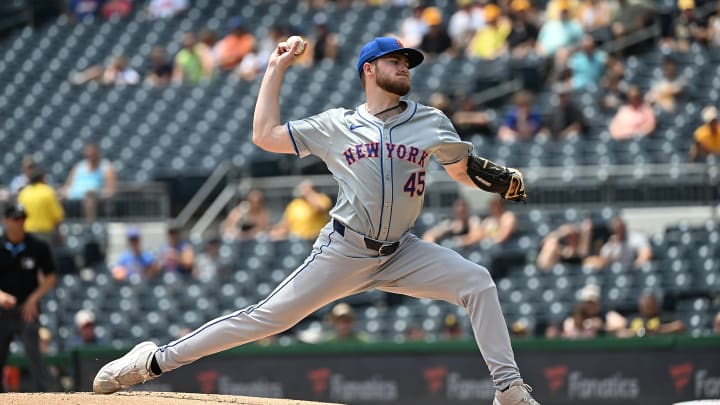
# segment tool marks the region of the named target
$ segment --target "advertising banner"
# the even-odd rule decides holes
[[[135,389],[141,390],[230,394],[263,397],[276,397],[335,402],[356,405],[438,405],[491,403],[495,391],[480,352],[438,353],[370,353],[287,355],[215,355],[171,372]],[[533,395],[543,404],[610,404],[665,405],[692,399],[720,398],[720,348],[617,350],[525,350],[518,352],[516,356],[526,382],[534,387]],[[80,356],[78,365],[80,375],[79,390],[90,391],[94,374],[109,358]]]

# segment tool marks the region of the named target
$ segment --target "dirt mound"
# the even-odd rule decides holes
[[[276,399],[256,398],[225,395],[217,395],[186,393],[158,392],[119,392],[111,395],[98,395],[90,393],[18,393],[0,394],[0,403],[10,405],[97,405],[171,405],[175,404],[190,405],[211,404],[215,405],[224,404],[249,405],[334,405],[328,403],[312,402],[284,399]]]

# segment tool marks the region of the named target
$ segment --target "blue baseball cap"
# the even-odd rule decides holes
[[[362,68],[364,63],[373,61],[383,56],[393,53],[401,53],[408,57],[409,68],[414,68],[423,62],[424,56],[421,51],[411,48],[406,48],[398,39],[390,37],[377,37],[363,46],[358,59],[357,66],[358,73],[362,75]]]

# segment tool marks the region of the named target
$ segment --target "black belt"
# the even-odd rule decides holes
[[[364,243],[367,248],[378,252],[381,256],[385,256],[393,254],[396,251],[401,242],[397,241],[390,243],[386,243],[368,238],[369,237],[364,237]],[[340,221],[333,219],[333,229],[343,236],[345,235],[345,225],[340,222]]]

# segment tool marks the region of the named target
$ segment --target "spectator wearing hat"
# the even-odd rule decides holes
[[[0,240],[0,371],[5,364],[8,356],[10,344],[16,336],[22,341],[29,366],[35,390],[40,391],[47,391],[51,384],[48,371],[42,361],[39,345],[39,325],[40,301],[56,284],[56,270],[49,246],[41,240],[25,232],[24,227],[26,213],[22,205],[12,204],[5,207],[3,220],[5,231]],[[0,382],[0,393],[5,391]]]
[[[690,162],[696,162],[710,155],[716,155],[720,156],[720,125],[718,125],[718,114],[716,106],[706,106],[701,113],[703,124],[694,131],[694,143],[691,147],[689,157]]]
[[[347,303],[341,302],[332,308],[329,319],[333,329],[327,336],[325,340],[332,343],[339,342],[366,343],[371,340],[365,333],[356,331],[356,316],[351,306]]]
[[[67,342],[66,347],[67,351],[90,346],[102,346],[109,345],[109,342],[105,339],[99,337],[96,333],[95,315],[92,311],[85,309],[81,309],[74,316],[75,329],[75,334],[70,337]]]
[[[234,17],[229,20],[228,26],[230,33],[216,43],[213,52],[216,57],[216,61],[218,66],[227,71],[232,70],[241,63],[244,57],[255,49],[256,43],[256,39],[247,29],[241,17]]]
[[[556,0],[559,13],[559,18],[555,19],[549,18],[541,27],[538,38],[537,50],[540,55],[555,55],[558,51],[563,50],[566,55],[567,50],[575,46],[581,39],[583,33],[583,29],[579,22],[573,18],[570,8],[570,3],[566,0]]]
[[[666,38],[662,41],[661,45],[678,52],[688,52],[692,44],[707,45],[709,37],[709,31],[706,22],[696,15],[696,6],[694,0],[678,0],[677,5],[680,11],[680,15],[676,17],[673,23],[671,38]]]
[[[462,340],[464,337],[462,328],[456,315],[452,314],[447,314],[443,319],[442,330],[440,334],[440,339],[445,341]]]
[[[577,14],[577,18],[586,33],[595,33],[599,30],[607,29],[609,27],[613,11],[613,5],[610,1],[604,0],[583,0],[579,6]]]
[[[427,7],[423,12],[423,19],[428,26],[428,30],[423,36],[419,47],[428,57],[435,57],[449,50],[452,46],[452,41],[446,29],[443,25],[443,19],[442,12],[436,7]]]
[[[159,266],[154,256],[151,252],[142,250],[141,241],[141,236],[138,228],[134,227],[130,227],[127,232],[128,250],[121,254],[112,268],[112,277],[119,281],[124,281],[131,277],[136,275],[151,278],[158,272]]]
[[[615,311],[604,311],[602,307],[600,287],[594,284],[588,284],[578,292],[578,302],[573,309],[571,316],[564,320],[562,328],[562,337],[570,339],[574,339],[591,338],[604,335],[607,333],[613,333],[625,327],[626,321],[624,317]]]
[[[54,238],[58,235],[57,228],[64,218],[64,210],[57,197],[53,188],[46,184],[45,179],[46,175],[41,169],[36,168],[31,178],[30,184],[21,191],[18,197],[18,202],[23,205],[27,214],[27,218],[25,222],[25,231],[30,233],[49,244],[53,246]]]
[[[524,58],[535,52],[537,38],[539,33],[539,24],[536,12],[529,0],[513,0],[510,5],[510,10],[511,30],[507,39],[508,45],[514,58]]]
[[[472,58],[487,59],[495,59],[508,51],[507,40],[512,28],[510,21],[502,14],[502,9],[498,6],[494,4],[488,4],[483,8],[485,19],[485,26],[477,31],[471,40],[467,50],[467,55]]]

